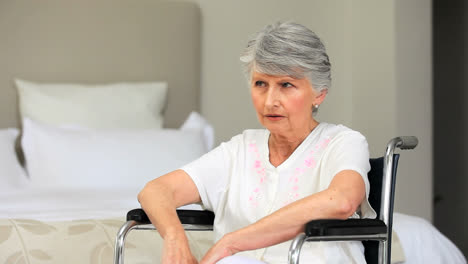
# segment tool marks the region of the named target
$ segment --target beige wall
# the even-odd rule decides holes
[[[199,4],[202,18],[202,112],[214,125],[217,135],[217,142],[223,141],[247,128],[259,127],[253,110],[245,80],[240,69],[239,56],[249,36],[267,24],[279,20],[293,20],[309,27],[319,34],[327,47],[333,67],[333,84],[327,99],[320,111],[318,118],[327,122],[342,123],[362,132],[368,139],[373,157],[382,155],[389,139],[398,135],[417,135],[420,139],[420,145],[416,151],[403,153],[397,186],[396,210],[432,220],[432,143],[431,97],[430,0],[397,1],[353,0],[297,0],[293,1],[267,0],[239,0],[235,1],[219,0],[191,0]]]
[[[319,6],[312,1],[295,1],[293,5],[288,1],[251,1],[247,0],[231,1],[194,0],[200,4],[202,20],[202,113],[215,125],[218,142],[225,140],[247,128],[259,127],[251,102],[248,88],[240,67],[239,56],[245,45],[250,35],[261,29],[264,25],[280,20],[292,20],[302,23],[316,31],[323,39],[330,53],[338,56],[332,56],[334,85],[329,98],[322,112],[327,116],[322,119],[349,124],[351,117],[351,112],[347,110],[351,107],[350,90],[345,87],[344,60],[346,59],[342,44],[345,40],[344,30],[346,11],[341,1],[322,1]],[[331,106],[335,107],[334,111],[326,111]]]

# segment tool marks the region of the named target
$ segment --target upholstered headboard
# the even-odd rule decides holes
[[[169,89],[168,102],[165,114],[165,127],[178,127],[192,110],[199,110],[200,60],[200,18],[198,6],[192,3],[151,0],[40,0],[2,0],[0,5],[0,128],[19,126],[18,102],[13,80],[17,78],[39,82],[103,83],[129,81],[167,81]]]

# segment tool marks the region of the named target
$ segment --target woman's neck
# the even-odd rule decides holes
[[[285,161],[297,148],[307,137],[314,128],[319,124],[317,121],[313,120],[309,126],[301,131],[293,131],[290,133],[271,133],[268,142],[270,163],[276,167]]]

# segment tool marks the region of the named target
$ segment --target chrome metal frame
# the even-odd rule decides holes
[[[114,264],[123,264],[124,257],[125,239],[128,232],[137,227],[139,223],[136,221],[128,221],[119,229],[115,243],[114,254]]]
[[[335,241],[364,240],[372,240],[379,241],[379,255],[378,264],[389,264],[391,256],[391,231],[393,218],[391,214],[392,198],[391,192],[394,179],[392,177],[393,161],[394,153],[396,148],[405,149],[412,149],[416,147],[418,143],[418,139],[413,136],[397,137],[390,140],[387,145],[384,160],[381,201],[380,219],[387,225],[387,234],[356,236],[323,236],[307,237],[304,233],[298,234],[291,244],[288,255],[288,264],[298,264],[301,249],[304,242],[309,241]]]
[[[342,236],[320,236],[306,237],[305,233],[301,233],[297,235],[291,244],[288,254],[288,264],[294,264],[299,263],[299,258],[303,243],[305,242],[322,241],[356,241],[371,240],[384,241],[388,238],[386,234],[369,235],[364,235]]]
[[[142,224],[137,221],[130,220],[125,223],[118,231],[115,243],[114,254],[114,264],[124,264],[124,257],[125,239],[128,233],[132,230],[156,230],[153,224]],[[201,225],[183,224],[184,230],[189,231],[209,231],[213,230],[213,225]]]

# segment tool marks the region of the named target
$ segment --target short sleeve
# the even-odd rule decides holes
[[[230,142],[224,143],[192,162],[180,168],[183,170],[191,177],[197,188],[204,208],[211,211],[216,212],[221,200],[228,187],[231,158],[229,146],[234,144],[233,139]]]
[[[365,183],[366,197],[361,204],[357,212],[361,218],[375,218],[376,214],[370,205],[368,201],[370,186],[367,175],[370,170],[369,155],[368,144],[364,136],[358,132],[350,130],[338,133],[331,141],[324,157],[324,169],[321,177],[324,183],[326,183],[328,187],[335,175],[344,170],[352,170],[358,172],[362,177]],[[357,215],[352,216],[357,218]]]

